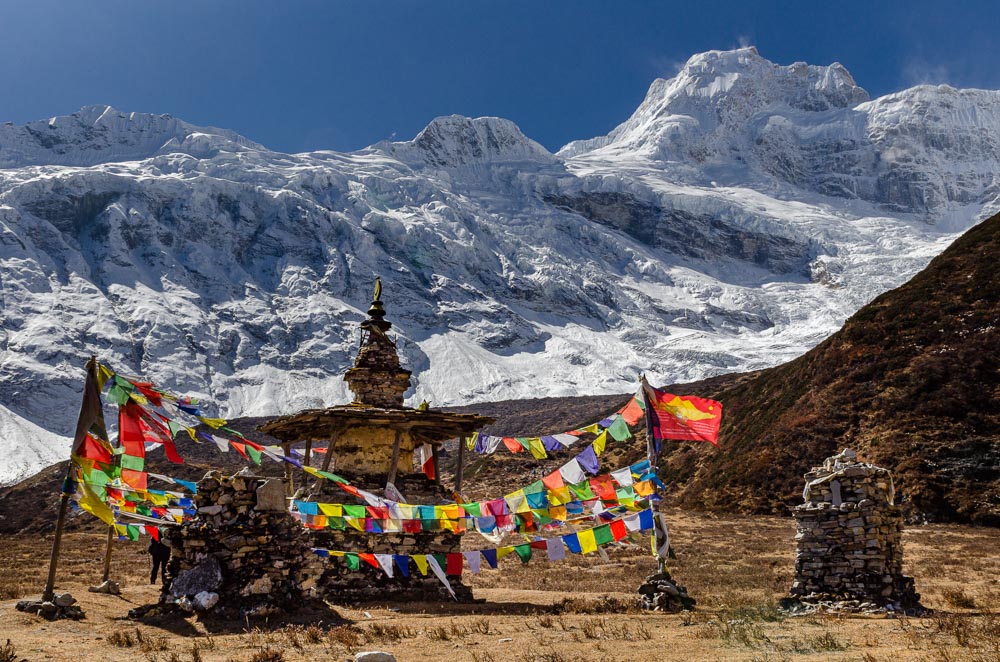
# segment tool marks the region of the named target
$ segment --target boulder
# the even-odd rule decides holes
[[[203,592],[212,592],[220,586],[223,578],[218,560],[214,557],[208,557],[197,565],[181,572],[177,576],[170,584],[170,593],[173,597],[194,596]]]

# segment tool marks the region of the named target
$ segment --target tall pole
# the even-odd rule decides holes
[[[112,550],[112,544],[115,531],[114,526],[109,526],[108,531],[102,577],[102,583],[109,581]]]
[[[61,546],[61,540],[70,498],[75,491],[74,472],[74,464],[71,451],[71,457],[68,463],[65,477],[62,486],[48,573],[45,587],[42,596],[42,601],[47,602],[52,600],[54,596],[54,586],[57,567],[57,562]],[[97,377],[96,372],[97,358],[92,355],[86,365],[87,375],[80,415],[78,421],[73,449],[75,452],[81,433],[85,435],[91,424],[90,420],[92,403],[89,398],[93,395],[88,387],[92,386],[96,389]]]
[[[62,535],[70,496],[75,490],[73,483],[73,463],[71,459],[63,483],[58,510],[55,532],[50,558],[48,574],[42,597],[42,602],[51,602],[54,596],[54,586],[58,557],[60,552]]]
[[[657,472],[657,448],[654,429],[652,408],[648,390],[649,386],[644,375],[640,378],[644,407],[644,412],[646,420],[647,452],[647,458],[650,464],[650,470],[655,476]],[[653,515],[653,527],[651,533],[651,541],[652,551],[657,558],[659,574],[666,572],[666,560],[658,552],[661,546],[659,538],[663,535],[658,526],[657,513],[651,502],[650,508]]]

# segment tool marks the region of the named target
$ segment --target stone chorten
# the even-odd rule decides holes
[[[856,453],[845,449],[805,475],[804,503],[793,510],[797,526],[797,553],[790,605],[821,606],[842,611],[920,611],[919,596],[915,591],[913,579],[902,574],[903,553],[901,535],[903,524],[901,510],[894,502],[894,486],[889,470],[858,461]]]
[[[386,335],[392,324],[385,319],[381,282],[377,279],[368,318],[361,323],[362,340],[355,364],[344,376],[356,398],[352,404],[309,410],[271,420],[258,429],[286,443],[321,443],[327,446],[320,468],[337,473],[357,486],[395,500],[398,492],[408,504],[443,504],[453,501],[451,493],[441,485],[436,458],[443,441],[467,436],[495,419],[471,414],[456,414],[423,407],[415,409],[403,406],[403,395],[410,385],[410,372],[401,367],[394,342]],[[313,532],[315,546],[335,550],[375,554],[444,554],[460,551],[460,536],[446,531],[387,532],[399,523],[372,517],[373,528],[386,533],[364,533],[336,521]],[[364,563],[361,571],[345,571],[342,561],[330,560],[317,588],[331,601],[353,601],[397,597],[436,600],[448,595],[432,573],[425,577],[412,566],[407,578],[397,571],[393,580]],[[316,481],[303,500],[355,504],[355,499],[327,481]],[[433,449],[435,476],[431,480],[414,465],[414,452],[426,443]],[[457,577],[448,577],[459,599],[471,599],[471,592]]]
[[[411,372],[401,367],[395,344],[386,334],[393,324],[384,319],[385,313],[381,300],[381,280],[376,278],[373,300],[368,311],[369,318],[361,323],[362,334],[361,347],[355,361],[354,367],[347,371],[344,377],[355,396],[354,403],[365,406],[385,408],[403,408],[404,392],[409,389]]]

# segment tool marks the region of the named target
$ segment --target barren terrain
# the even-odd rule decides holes
[[[512,555],[502,561],[500,570],[465,577],[483,604],[426,603],[339,605],[324,613],[311,611],[262,622],[225,622],[174,617],[139,623],[124,618],[130,608],[156,601],[159,589],[145,583],[149,566],[144,543],[116,543],[112,575],[125,583],[122,597],[91,594],[85,589],[99,580],[103,535],[87,533],[68,533],[57,589],[69,591],[83,603],[86,620],[49,622],[13,610],[17,597],[36,597],[44,583],[49,536],[5,536],[0,545],[0,645],[10,639],[9,649],[0,649],[0,660],[181,660],[258,661],[342,659],[359,650],[391,650],[399,660],[612,660],[657,659],[760,660],[806,659],[881,660],[1000,660],[1000,529],[931,524],[906,530],[906,573],[914,576],[925,605],[936,611],[924,619],[823,615],[787,618],[774,607],[790,585],[794,552],[794,525],[791,518],[698,516],[675,511],[668,515],[677,556],[670,567],[675,579],[699,601],[696,611],[678,616],[636,612],[634,589],[655,568],[644,539],[611,550],[607,563],[596,554],[555,563],[534,560],[524,566]],[[483,545],[472,534],[467,539],[470,548]]]

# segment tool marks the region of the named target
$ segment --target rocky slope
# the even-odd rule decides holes
[[[726,408],[719,449],[681,444],[669,446],[663,473],[675,490],[675,501],[690,507],[758,512],[777,512],[800,501],[801,475],[843,447],[854,448],[864,459],[892,470],[902,503],[912,518],[936,521],[964,521],[1000,526],[1000,270],[1000,214],[967,232],[908,283],[879,297],[852,316],[837,333],[800,358],[737,384],[705,388],[706,393],[721,400]]]
[[[730,371],[762,369],[792,359],[824,339],[863,304],[914,274],[964,230],[998,207],[999,94],[923,87],[870,101],[841,66],[777,65],[743,49],[695,55],[674,79],[656,81],[636,114],[607,137],[569,145],[554,156],[501,118],[439,117],[412,141],[378,144],[356,153],[279,154],[226,130],[198,128],[167,116],[124,113],[105,107],[0,130],[0,450],[8,460],[0,469],[0,483],[28,474],[67,453],[65,435],[73,427],[86,356],[95,353],[118,368],[215,402],[224,417],[270,414],[347,400],[341,375],[351,359],[373,279],[380,274],[402,356],[415,377],[410,399],[441,405],[510,398],[629,392],[641,371],[658,383],[689,381]]]

